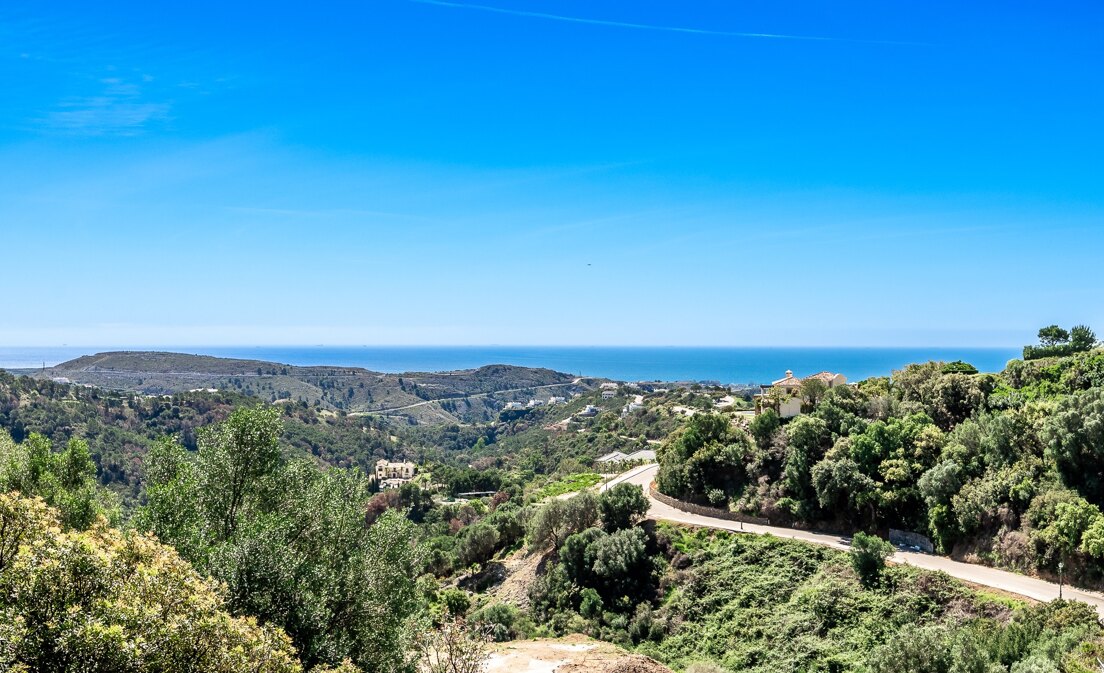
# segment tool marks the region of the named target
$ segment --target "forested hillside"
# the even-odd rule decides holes
[[[477,422],[493,419],[505,401],[524,401],[539,393],[546,397],[588,390],[593,383],[551,370],[492,364],[469,371],[385,374],[354,367],[324,366],[304,367],[267,362],[165,352],[139,352],[121,351],[84,356],[50,368],[20,372],[44,379],[61,379],[73,383],[91,385],[105,389],[153,395],[173,394],[209,388],[246,394],[270,402],[302,402],[325,410],[353,412],[381,412],[428,423]]]
[[[1056,577],[1061,563],[1066,577],[1098,587],[1104,580],[1104,351],[1081,348],[1070,354],[1012,361],[1000,375],[979,374],[965,363],[913,364],[887,377],[821,391],[815,399],[805,399],[806,413],[784,423],[770,410],[754,418],[746,432],[717,417],[699,416],[663,447],[658,484],[665,493],[685,499],[767,516],[773,521],[849,530],[885,531],[891,527],[929,534],[938,549],[957,557]]]
[[[153,641],[164,663],[250,651],[272,670],[413,671],[426,643],[442,638],[478,660],[482,640],[584,633],[648,655],[681,671],[782,671],[1089,673],[1104,650],[1100,623],[1088,605],[1058,602],[1044,605],[971,588],[940,574],[884,564],[892,548],[877,537],[857,534],[849,554],[791,541],[692,530],[645,520],[649,504],[640,489],[627,483],[598,494],[583,489],[599,481],[593,460],[605,452],[659,449],[659,487],[677,498],[768,516],[772,522],[882,534],[891,527],[927,533],[946,554],[1048,576],[1064,570],[1064,580],[1099,586],[1104,552],[1104,349],[1012,361],[1000,374],[980,374],[966,363],[924,363],[853,385],[804,391],[804,413],[785,422],[770,410],[750,417],[749,401],[724,388],[607,386],[559,404],[501,411],[487,422],[426,424],[335,411],[302,401],[273,403],[237,393],[204,391],[151,396],[0,374],[0,493],[0,561],[1,611],[14,628],[0,629],[0,663],[40,667],[61,657],[146,666],[133,643]],[[376,457],[415,458],[422,474],[398,489],[379,492],[367,475]],[[50,608],[81,619],[40,621],[34,593],[49,583]],[[127,621],[139,597],[161,606],[166,620]],[[172,619],[199,620],[215,631],[177,632]],[[169,584],[151,586],[143,568],[157,568]],[[91,577],[99,588],[86,596],[72,588]],[[194,603],[203,609],[175,617],[175,606]],[[467,491],[493,493],[485,498],[456,498]]]

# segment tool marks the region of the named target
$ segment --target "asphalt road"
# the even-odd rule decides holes
[[[1041,601],[1048,601],[1058,598],[1059,588],[1057,584],[993,568],[956,561],[942,556],[917,552],[898,551],[890,560],[896,563],[907,564],[926,569],[941,571],[968,582],[998,589]],[[649,518],[703,527],[760,534],[771,534],[779,537],[795,539],[845,550],[849,548],[849,539],[842,536],[780,527],[749,524],[684,512],[649,497],[650,505]],[[658,467],[654,464],[630,470],[607,483],[603,490],[622,482],[633,483],[643,488],[646,493]],[[1062,591],[1064,599],[1082,601],[1095,607],[1098,613],[1104,619],[1104,594],[1067,586]]]

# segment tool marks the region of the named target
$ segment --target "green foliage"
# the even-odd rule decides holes
[[[445,609],[449,615],[458,616],[462,616],[466,615],[471,606],[471,599],[467,592],[460,589],[452,588],[448,588],[438,593],[438,601]]]
[[[499,539],[499,533],[493,524],[481,522],[465,528],[458,544],[457,555],[461,566],[468,567],[474,564],[481,564],[490,560],[498,549]],[[463,614],[454,610],[453,614]]]
[[[887,560],[894,552],[893,546],[888,542],[874,535],[868,535],[862,532],[856,532],[851,540],[850,557],[852,566],[860,579],[865,585],[873,585],[878,581],[884,568]]]
[[[177,548],[200,569],[226,584],[231,610],[280,625],[288,632],[306,664],[325,663],[336,665],[347,658],[363,668],[382,671],[405,670],[411,639],[410,619],[419,608],[413,580],[421,566],[412,524],[398,512],[386,511],[370,526],[365,527],[365,512],[372,495],[369,480],[357,471],[321,470],[306,462],[282,463],[276,449],[279,419],[266,409],[242,409],[231,415],[226,422],[201,436],[199,455],[194,458],[167,442],[150,454],[148,466],[149,504],[140,514],[137,522]]]
[[[598,502],[603,526],[608,533],[634,526],[645,516],[650,506],[650,502],[640,487],[634,484],[623,482],[599,494]]]
[[[35,499],[0,493],[0,624],[0,668],[31,671],[161,671],[192,670],[230,673],[243,670],[293,673],[301,670],[289,638],[275,626],[260,625],[252,617],[231,617],[219,584],[200,575],[170,548],[160,544],[151,536],[109,528],[101,522],[84,531],[61,532],[58,512]]]
[[[957,360],[955,361],[946,363],[942,366],[941,371],[942,374],[957,373],[971,375],[979,373],[976,367],[968,363],[961,360]]]
[[[1092,609],[1079,603],[1053,603],[1032,607],[976,594],[949,577],[904,566],[885,567],[879,583],[862,585],[845,552],[774,538],[668,528],[660,534],[670,536],[670,546],[693,560],[687,569],[665,576],[669,595],[652,615],[657,622],[680,625],[652,642],[643,642],[637,649],[677,669],[694,663],[720,665],[725,670],[757,673],[816,672],[1008,671],[1010,667],[1057,665],[1060,670],[1091,670],[1061,666],[1102,634]]]
[[[1046,421],[1043,432],[1048,454],[1054,461],[1067,484],[1077,489],[1092,502],[1104,505],[1104,389],[1094,389],[1073,395],[1060,401],[1056,410]]]
[[[580,604],[579,611],[582,616],[588,618],[594,618],[600,616],[603,611],[604,604],[601,597],[597,591],[590,587],[586,587],[580,593]]]
[[[749,430],[757,446],[764,448],[770,445],[771,439],[773,435],[781,425],[781,420],[777,412],[774,409],[768,408],[755,416],[749,424]]]
[[[548,484],[539,490],[534,496],[536,500],[540,500],[585,490],[600,483],[602,479],[601,475],[594,473],[580,473],[566,476]]]
[[[1049,357],[1067,356],[1092,349],[1098,344],[1097,338],[1092,329],[1084,325],[1078,325],[1067,331],[1056,325],[1040,328],[1038,334],[1040,346],[1025,346],[1023,352],[1024,360],[1030,360]]]
[[[25,495],[40,497],[49,505],[58,509],[62,525],[67,528],[88,529],[100,516],[116,522],[119,517],[118,506],[113,497],[96,483],[96,468],[86,442],[71,438],[62,452],[54,453],[49,439],[34,432],[22,443],[17,445],[5,431],[0,430],[0,492],[17,491]]]
[[[499,642],[508,641],[523,635],[527,623],[524,616],[515,606],[506,603],[496,602],[488,605],[479,610],[472,618],[473,621],[486,625],[489,629],[493,639]]]
[[[550,546],[557,550],[569,536],[597,525],[599,518],[598,498],[592,493],[585,491],[566,500],[554,499],[545,504],[533,515],[528,528],[529,542],[531,550],[542,550]]]
[[[695,414],[683,428],[662,445],[658,454],[659,469],[656,482],[661,492],[679,498],[718,505],[738,494],[748,482],[747,468],[751,445],[748,435],[733,427],[728,417],[718,414]],[[717,497],[710,498],[710,492],[719,492],[721,501],[716,503]]]

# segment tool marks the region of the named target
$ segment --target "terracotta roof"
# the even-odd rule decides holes
[[[801,380],[793,376],[793,372],[787,369],[785,378],[777,380],[772,383],[772,386],[795,387],[800,386]]]

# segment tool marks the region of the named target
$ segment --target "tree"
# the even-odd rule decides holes
[[[408,666],[413,634],[410,619],[422,606],[413,581],[423,566],[412,523],[396,510],[386,510],[369,526],[365,521],[372,493],[370,480],[357,470],[322,470],[305,460],[282,463],[277,452],[278,418],[258,409],[235,413],[221,425],[204,432],[198,456],[194,457],[172,442],[162,442],[151,451],[147,463],[148,504],[135,519],[137,524],[175,546],[202,571],[227,585],[228,606],[235,614],[248,614],[285,628],[306,664],[338,665],[345,659],[372,671],[402,671]],[[259,464],[244,465],[242,456],[256,456]],[[223,482],[238,484],[234,496]]]
[[[1047,451],[1057,465],[1067,485],[1077,488],[1093,504],[1104,504],[1104,389],[1091,389],[1060,400],[1057,410],[1046,419],[1042,435],[1047,445]]]
[[[886,561],[894,552],[893,545],[877,536],[856,532],[852,539],[850,554],[852,565],[863,584],[870,586],[876,583],[885,565]]]
[[[1080,548],[1083,552],[1096,559],[1104,560],[1104,516],[1098,516],[1087,526],[1082,535]]]
[[[662,446],[658,456],[660,467],[656,478],[659,490],[668,495],[700,501],[713,499],[708,497],[711,492],[718,492],[722,501],[739,492],[747,482],[746,465],[751,446],[748,434],[734,428],[727,417],[717,414],[695,414],[686,425]]]
[[[498,531],[488,523],[480,522],[466,528],[458,546],[457,553],[461,566],[468,567],[476,563],[483,564],[494,556],[499,539]]]
[[[38,433],[31,433],[22,444],[15,443],[7,432],[0,428],[0,491],[18,491],[24,495],[41,497],[49,505],[58,509],[62,525],[66,528],[86,529],[101,516],[116,521],[119,517],[117,499],[96,482],[96,468],[86,442],[80,439],[70,439],[61,453],[53,453],[50,439]]]
[[[1039,329],[1038,338],[1041,345],[1045,347],[1051,347],[1067,343],[1070,339],[1070,333],[1057,325],[1052,325]]]
[[[647,513],[650,503],[640,486],[623,482],[600,494],[599,503],[603,525],[607,532],[614,532],[618,530],[632,527]]]
[[[774,433],[781,425],[781,420],[774,409],[767,408],[753,418],[749,425],[749,430],[757,446],[764,448],[770,446],[771,440]]]
[[[647,535],[639,527],[617,531],[607,536],[594,540],[592,553],[594,561],[592,572],[600,594],[611,600],[627,596],[637,601],[643,596],[652,580],[653,569],[646,551]]]
[[[814,466],[811,475],[813,485],[820,507],[828,511],[857,513],[861,507],[870,503],[869,498],[874,497],[876,485],[872,479],[864,474],[853,460],[843,458],[822,460]]]
[[[800,416],[792,421],[786,428],[788,450],[785,459],[784,478],[788,492],[803,503],[812,504],[814,493],[811,476],[811,467],[821,460],[830,444],[830,436],[827,425],[822,419],[812,416]]]
[[[1095,347],[1097,343],[1097,338],[1092,329],[1084,325],[1077,325],[1070,330],[1069,337],[1070,346],[1076,351],[1084,351],[1089,350]]]
[[[259,624],[255,619],[232,617],[225,609],[225,599],[217,582],[200,575],[174,551],[151,536],[108,528],[102,519],[86,531],[60,532],[58,512],[38,500],[0,493],[0,609],[0,624],[11,625],[17,633],[4,636],[0,626],[0,667],[52,673],[77,670],[208,671],[220,673],[248,670],[260,673],[296,673],[302,670],[288,637],[277,627]]]
[[[598,521],[598,500],[591,492],[583,492],[567,500],[553,499],[540,508],[534,515],[529,524],[530,549],[535,550],[542,550],[550,546],[557,551],[567,538],[578,532],[594,526]]]
[[[803,380],[800,386],[799,393],[802,398],[809,407],[815,408],[828,390],[828,385],[820,379],[811,377]]]
[[[202,432],[199,437],[199,473],[203,482],[201,486],[202,504],[208,515],[218,526],[216,533],[219,539],[228,539],[236,528],[240,511],[247,496],[262,478],[272,473],[280,463],[278,440],[283,428],[278,409],[269,406],[237,409],[223,422]]]

